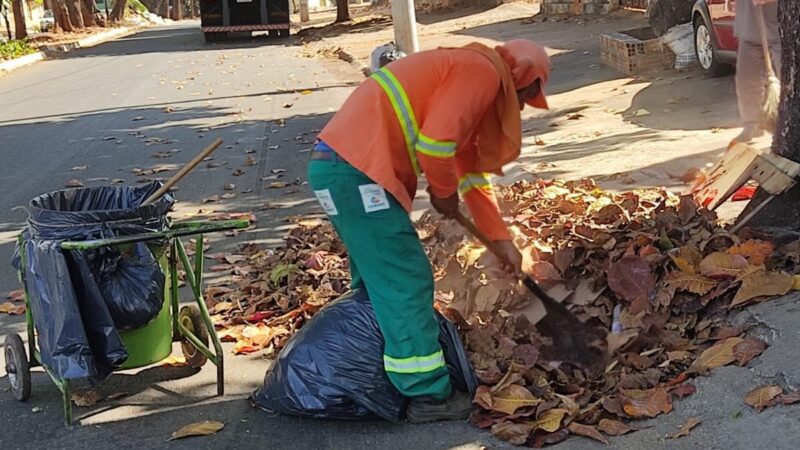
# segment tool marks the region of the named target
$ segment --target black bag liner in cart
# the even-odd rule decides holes
[[[327,305],[290,339],[266,374],[263,386],[252,394],[251,398],[259,407],[273,412],[317,418],[354,419],[379,417],[394,422],[399,422],[404,418],[407,401],[390,382],[384,371],[383,364],[384,341],[366,291],[356,290]],[[455,325],[436,313],[440,328],[439,339],[454,388],[474,395],[478,382],[460,339]]]
[[[152,204],[143,207],[138,206],[162,185],[154,182],[140,187],[121,186],[84,188],[59,191],[36,197],[30,201],[28,227],[22,232],[26,255],[25,282],[38,336],[37,340],[43,363],[62,379],[88,378],[95,381],[101,380],[124,363],[128,355],[117,330],[138,328],[155,318],[163,303],[164,277],[155,258],[144,243],[134,244],[123,253],[113,247],[90,250],[62,250],[60,244],[64,241],[99,239],[159,231],[167,229],[166,215],[175,201],[167,194]],[[19,269],[22,261],[17,247],[12,264]]]

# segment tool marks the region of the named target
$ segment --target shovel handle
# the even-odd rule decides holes
[[[180,169],[175,175],[165,182],[165,184],[143,202],[140,206],[146,206],[156,201],[162,196],[188,173],[213,152],[223,143],[222,139],[217,138],[199,154]]]
[[[459,224],[480,241],[487,249],[504,263],[508,263],[502,255],[495,243],[478,228],[472,221],[467,218],[459,211],[455,214],[455,218]]]

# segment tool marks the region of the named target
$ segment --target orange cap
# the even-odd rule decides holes
[[[538,95],[525,103],[531,106],[542,109],[549,109],[544,88],[549,78],[551,71],[551,61],[543,46],[526,39],[515,39],[495,48],[510,68],[516,90],[522,89],[532,84],[536,79],[540,79],[541,89]]]

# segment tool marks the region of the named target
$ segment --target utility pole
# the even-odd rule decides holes
[[[413,0],[392,0],[391,9],[394,26],[395,41],[398,46],[399,50],[408,55],[415,53],[419,50],[414,4]]]

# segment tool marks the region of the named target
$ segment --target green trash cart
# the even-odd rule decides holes
[[[105,239],[62,242],[61,248],[65,250],[86,250],[113,247],[124,250],[136,243],[145,242],[152,253],[158,259],[165,278],[164,300],[162,308],[154,320],[140,328],[119,333],[129,355],[128,359],[118,370],[134,369],[156,363],[171,355],[173,341],[179,341],[188,365],[201,368],[209,359],[217,367],[217,395],[224,395],[224,374],[223,353],[220,341],[216,334],[202,294],[203,252],[203,235],[208,233],[247,228],[250,223],[246,220],[230,220],[217,222],[184,222],[172,223],[167,230]],[[32,314],[25,279],[26,256],[24,246],[20,244],[22,263],[18,276],[25,289],[26,316],[28,347],[27,352],[22,339],[18,334],[7,335],[5,339],[5,352],[6,370],[13,394],[17,401],[24,402],[31,396],[31,368],[42,366],[62,393],[65,423],[72,424],[71,384],[70,380],[58,378],[49,368],[41,363],[41,356],[37,348],[35,327],[37,318]],[[180,307],[178,269],[179,261],[186,274],[186,280],[194,297],[194,303]],[[194,262],[190,260],[180,237],[196,236]]]

